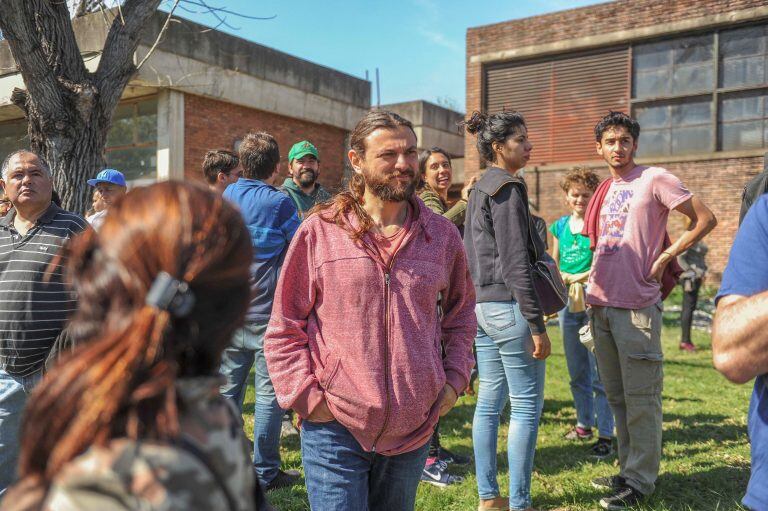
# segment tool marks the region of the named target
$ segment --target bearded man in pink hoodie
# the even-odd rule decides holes
[[[294,409],[303,420],[301,438],[305,479],[312,510],[412,510],[432,431],[439,417],[447,413],[467,386],[473,361],[472,344],[476,332],[475,295],[460,234],[448,220],[430,211],[414,194],[419,177],[417,139],[411,123],[396,114],[375,109],[362,118],[351,135],[349,159],[354,171],[348,190],[337,195],[333,202],[318,206],[302,224],[290,245],[279,281],[264,345],[268,368],[280,406]]]

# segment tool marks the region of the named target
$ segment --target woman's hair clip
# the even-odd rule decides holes
[[[156,277],[146,296],[145,303],[150,306],[167,311],[175,317],[180,318],[187,316],[193,309],[195,302],[195,298],[187,282],[177,280],[167,273],[162,270]]]

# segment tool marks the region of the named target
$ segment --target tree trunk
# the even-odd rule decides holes
[[[112,116],[126,85],[136,70],[133,60],[141,32],[162,0],[126,0],[112,22],[97,71],[93,74],[86,69],[76,43],[66,2],[59,0],[0,0],[0,29],[5,37],[20,71],[27,90],[15,89],[11,100],[23,110],[28,121],[31,149],[47,159],[53,173],[54,188],[60,195],[64,209],[82,213],[90,206],[91,189],[85,182],[105,166],[104,151]]]
[[[65,209],[82,214],[89,210],[92,191],[85,182],[105,167],[104,151],[109,122],[109,117],[97,111],[98,107],[91,106],[89,112],[78,107],[78,101],[82,99],[82,91],[66,95],[60,113],[65,120],[50,121],[45,112],[48,108],[40,108],[32,101],[27,92],[16,89],[12,98],[25,112],[28,123],[28,133],[30,140],[30,149],[44,158],[52,169],[54,189],[58,194]]]

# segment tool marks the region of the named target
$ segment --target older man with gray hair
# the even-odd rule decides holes
[[[50,168],[42,158],[30,150],[19,150],[9,155],[3,162],[0,185],[13,206],[6,216],[0,219],[0,499],[14,479],[18,454],[20,418],[29,392],[42,377],[45,361],[62,330],[67,317],[76,307],[76,300],[65,284],[62,275],[63,261],[55,259],[65,241],[87,228],[87,223],[81,216],[64,210],[52,202],[52,179]]]

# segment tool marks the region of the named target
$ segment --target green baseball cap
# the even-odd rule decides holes
[[[308,141],[302,141],[297,143],[292,146],[289,152],[288,157],[289,164],[295,159],[299,159],[306,155],[313,155],[319,162],[319,155],[317,149],[313,144]]]

